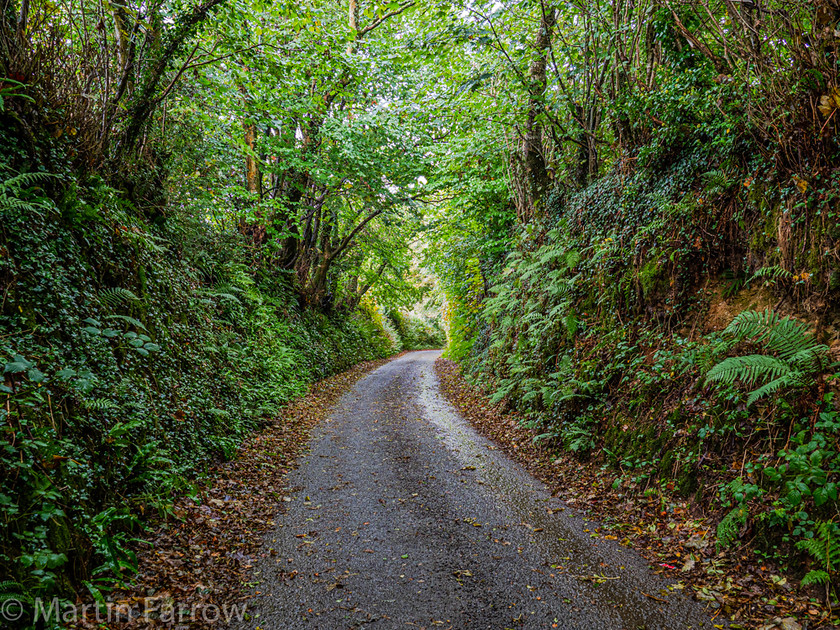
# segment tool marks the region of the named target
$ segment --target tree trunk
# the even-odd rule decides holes
[[[147,123],[159,103],[155,95],[164,75],[189,38],[195,33],[197,27],[220,5],[227,0],[205,0],[191,8],[188,14],[177,18],[168,38],[157,56],[156,60],[146,74],[146,78],[131,106],[127,117],[128,123],[120,143],[117,158],[118,159],[134,151]]]
[[[109,6],[114,22],[114,32],[118,57],[118,65],[121,75],[125,72],[128,61],[128,45],[126,39],[127,35],[126,22],[126,14],[125,7],[121,5],[111,2]]]
[[[25,34],[28,22],[28,17],[30,6],[30,0],[22,0],[17,23],[17,36],[19,40],[22,40]]]
[[[256,138],[256,126],[252,123],[243,123],[245,135],[245,140],[248,150],[246,154],[245,166],[246,176],[246,188],[249,193],[259,195],[261,192],[261,178],[255,154]]]
[[[535,216],[543,195],[548,191],[549,179],[545,163],[542,136],[543,127],[540,117],[544,107],[544,95],[547,84],[546,72],[547,56],[550,45],[551,35],[556,19],[554,7],[543,6],[542,16],[534,46],[536,55],[530,66],[528,77],[529,105],[523,148],[523,161],[525,169],[527,196],[527,206],[524,219],[529,220]]]
[[[344,302],[344,306],[348,311],[352,311],[356,309],[364,296],[372,287],[375,281],[380,278],[382,274],[388,266],[388,262],[382,262],[373,278],[362,286],[358,286],[358,276],[353,276],[348,283],[347,290],[348,296]]]

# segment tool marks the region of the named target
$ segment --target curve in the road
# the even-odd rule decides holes
[[[712,628],[712,624],[701,606],[650,572],[644,560],[634,552],[593,534],[596,525],[571,514],[543,485],[476,432],[440,395],[432,364],[440,352],[414,352],[390,362],[358,382],[316,431],[309,454],[290,478],[295,491],[275,530],[265,540],[266,553],[258,564],[251,619],[240,627],[266,630],[370,628],[441,628],[474,629],[535,628],[590,629],[667,629]]]

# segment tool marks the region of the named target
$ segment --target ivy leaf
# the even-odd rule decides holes
[[[33,367],[35,365],[20,355],[14,355],[12,362],[5,364],[4,373],[18,373],[23,372]]]
[[[36,368],[32,368],[27,371],[27,376],[30,381],[34,383],[42,383],[45,379],[45,375],[41,371]]]

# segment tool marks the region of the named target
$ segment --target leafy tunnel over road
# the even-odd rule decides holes
[[[277,527],[266,536],[264,554],[255,571],[258,582],[251,619],[240,628],[287,628],[437,627],[466,628],[706,628],[713,627],[702,607],[649,572],[643,558],[613,541],[594,537],[594,526],[573,514],[541,484],[479,434],[441,397],[433,367],[438,351],[405,354],[365,377],[339,401],[329,418],[316,429],[310,453],[289,479],[295,490],[287,513],[277,518]]]

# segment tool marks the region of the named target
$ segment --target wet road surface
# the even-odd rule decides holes
[[[432,366],[440,352],[414,352],[392,361],[359,381],[315,432],[310,453],[290,476],[291,500],[265,542],[265,556],[257,563],[254,580],[259,582],[249,608],[252,618],[237,627],[263,630],[371,628],[441,628],[474,629],[535,628],[587,629],[673,629],[714,627],[701,606],[650,572],[643,558],[614,541],[592,537],[597,524],[577,517],[530,475],[471,428],[441,396]]]

